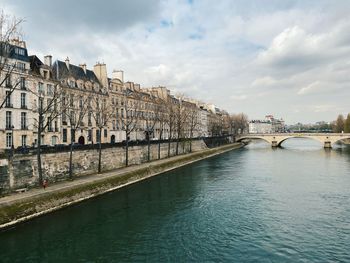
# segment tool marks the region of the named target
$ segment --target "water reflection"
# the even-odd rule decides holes
[[[350,242],[350,210],[348,204],[350,200],[350,147],[335,147],[331,150],[325,150],[319,142],[307,139],[291,139],[283,142],[283,147],[272,150],[270,145],[262,141],[251,142],[247,147],[187,166],[126,188],[37,219],[0,234],[0,248],[1,262],[29,261],[33,262],[64,261],[117,262],[143,261],[158,262],[201,262],[206,261],[219,262],[329,262],[350,261],[348,246]]]

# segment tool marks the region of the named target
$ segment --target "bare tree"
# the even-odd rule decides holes
[[[17,73],[18,69],[16,67],[16,63],[14,63],[12,58],[15,48],[11,43],[11,40],[16,38],[19,39],[21,32],[20,26],[25,20],[14,17],[10,17],[9,15],[5,14],[2,9],[0,12],[0,87],[6,86],[6,92],[2,92],[0,99],[0,109],[2,109],[7,101],[10,97],[14,90],[21,84],[22,78],[17,74],[15,78],[13,73]]]
[[[167,124],[169,117],[167,113],[167,108],[166,101],[162,99],[158,98],[157,102],[156,102],[154,110],[156,115],[158,126],[159,131],[158,146],[158,159],[162,158],[161,157],[161,142],[163,138],[163,136],[164,130]]]
[[[185,134],[185,125],[187,121],[188,115],[188,111],[187,111],[185,106],[184,105],[184,97],[183,95],[179,95],[177,96],[178,102],[175,106],[175,118],[176,138],[176,155],[178,155],[179,151],[178,152],[179,147],[179,143],[182,138],[184,138]]]
[[[199,110],[196,105],[191,105],[191,106],[188,112],[188,120],[189,132],[190,148],[190,152],[192,152],[192,140],[194,136],[194,133],[198,128],[200,122],[198,114],[199,114]]]
[[[248,126],[248,117],[247,115],[243,113],[238,113],[240,114],[231,114],[229,118],[229,126],[231,134],[235,135],[239,133],[243,133],[247,130]]]
[[[100,94],[95,96],[92,99],[92,106],[91,104],[92,111],[92,115],[94,119],[99,132],[98,131],[97,138],[96,138],[99,145],[98,172],[99,173],[101,173],[101,169],[102,145],[101,146],[102,140],[102,133],[103,129],[107,127],[108,124],[113,116],[114,112],[110,101],[107,94]]]
[[[71,94],[71,103],[69,107],[64,113],[68,119],[70,124],[71,133],[70,140],[70,147],[69,170],[69,178],[73,180],[73,167],[72,163],[73,155],[73,145],[75,141],[75,135],[77,130],[85,125],[83,121],[88,111],[90,110],[91,106],[91,97],[86,94],[88,93],[84,93],[84,95],[80,94],[77,99],[76,101],[74,98],[74,94]]]
[[[176,104],[177,100],[175,98],[171,97],[169,97],[168,100],[165,105],[166,105],[166,113],[167,118],[165,119],[166,123],[165,123],[168,128],[168,157],[170,157],[171,142],[175,135],[176,117],[175,111],[176,109]]]
[[[145,122],[145,130],[148,149],[147,154],[147,160],[149,163],[150,159],[150,144],[151,136],[154,135],[155,125],[157,124],[158,120],[158,116],[159,112],[157,109],[157,98],[156,98],[151,95],[150,94],[150,99],[148,109],[150,111],[146,111],[145,114],[144,118]]]
[[[62,90],[57,83],[56,85],[52,86],[52,90],[45,94],[46,93],[41,90],[31,92],[36,96],[36,100],[34,100],[33,111],[38,114],[34,118],[34,128],[36,128],[37,134],[37,160],[38,166],[39,184],[42,185],[43,181],[41,154],[42,136],[46,128],[51,129],[53,121],[57,120],[64,110],[66,106],[64,102],[65,97],[63,95]]]
[[[130,136],[133,131],[136,131],[139,120],[140,112],[140,103],[141,105],[140,97],[137,93],[129,89],[124,90],[123,109],[121,116],[122,122],[122,126],[125,131],[126,136],[125,159],[125,166],[128,166],[129,160],[129,144]]]

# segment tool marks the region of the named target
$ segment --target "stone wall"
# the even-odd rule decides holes
[[[35,153],[25,154],[16,154],[11,158],[7,158],[0,159],[0,195],[17,189],[34,187],[38,184],[37,157]],[[48,179],[49,183],[65,180],[68,178],[69,170],[69,151],[61,151],[63,152],[47,153],[41,155],[42,159],[43,177]],[[98,169],[98,149],[80,150],[73,151],[73,170],[74,176],[82,176],[90,174],[97,173]],[[125,166],[125,148],[119,146],[102,149],[102,171],[108,171]],[[133,165],[147,162],[148,149],[147,145],[142,145],[138,146],[133,146],[129,147],[129,165]],[[192,151],[196,152],[207,148],[206,144],[201,140],[192,141]],[[190,146],[190,141],[179,142],[179,154],[184,154],[189,152]],[[150,159],[154,160],[158,159],[158,144],[150,144]],[[162,143],[160,149],[160,155],[161,159],[168,157],[168,143]],[[176,143],[172,142],[170,146],[170,155],[174,157],[176,150]]]

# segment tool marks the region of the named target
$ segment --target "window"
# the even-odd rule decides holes
[[[53,96],[54,94],[53,85],[49,84],[47,84],[47,95],[49,96]]]
[[[6,87],[12,87],[11,82],[11,75],[7,75],[9,76],[6,78],[6,85],[5,83]]]
[[[25,90],[26,89],[26,85],[24,84],[26,84],[25,79],[24,77],[20,77],[20,88]]]
[[[20,48],[16,47],[15,49],[15,53],[18,55],[25,56],[25,49]]]
[[[108,133],[107,129],[104,129],[104,137],[107,138]]]
[[[26,108],[26,93],[21,93],[21,108],[24,109]]]
[[[24,148],[27,144],[27,135],[22,135],[21,138],[21,144]]]
[[[71,129],[71,141],[74,142],[75,142],[75,130],[73,129]]]
[[[44,84],[40,82],[38,84],[38,92],[39,94],[43,94],[44,96]]]
[[[67,142],[67,129],[63,129],[62,131],[63,133],[62,134],[62,138],[63,142]]]
[[[88,125],[91,126],[92,126],[92,112],[88,112]]]
[[[26,130],[27,128],[27,113],[25,112],[21,112],[21,128],[22,130]]]
[[[43,110],[44,102],[43,104],[44,100],[43,98],[39,98],[38,103],[38,108],[40,112]]]
[[[80,97],[79,102],[79,108],[82,109],[83,107],[83,99],[84,98]]]
[[[10,91],[6,91],[6,100],[5,107],[11,108],[10,107],[12,108],[11,99],[11,92]]]
[[[6,111],[6,129],[12,129],[12,112],[8,111]]]
[[[69,82],[69,86],[73,88],[75,87],[75,81],[71,80]]]
[[[63,125],[67,125],[67,113],[65,109],[62,113],[62,123]]]
[[[24,71],[25,69],[25,63],[19,62],[17,62],[16,65],[17,69],[22,70]]]
[[[96,140],[99,144],[100,140],[100,131],[98,130],[96,130]]]
[[[88,130],[88,141],[92,141],[92,130]]]
[[[51,145],[56,145],[57,143],[57,136],[52,136],[51,139]]]
[[[48,121],[47,119],[48,125],[48,131],[51,132],[53,131],[52,125],[52,121],[51,117],[48,117]]]
[[[6,133],[6,146],[7,148],[11,148],[12,146],[12,133]]]

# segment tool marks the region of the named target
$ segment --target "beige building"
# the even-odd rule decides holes
[[[171,95],[170,90],[164,87],[141,88],[140,84],[124,81],[124,71],[113,71],[112,76],[108,77],[107,65],[98,62],[92,70],[88,69],[85,63],[78,65],[72,64],[69,59],[52,61],[52,56],[45,56],[43,62],[36,56],[29,56],[24,42],[19,40],[11,42],[11,52],[6,62],[6,69],[11,69],[10,77],[5,80],[0,90],[0,94],[4,104],[0,111],[1,120],[0,127],[0,149],[36,146],[39,139],[41,145],[50,145],[77,143],[81,144],[110,143],[120,142],[126,140],[164,139],[180,137],[186,138],[193,137],[202,137],[223,134],[226,113],[218,109],[213,105],[204,104],[192,99],[178,97]],[[1,78],[6,77],[6,70],[1,72]]]

